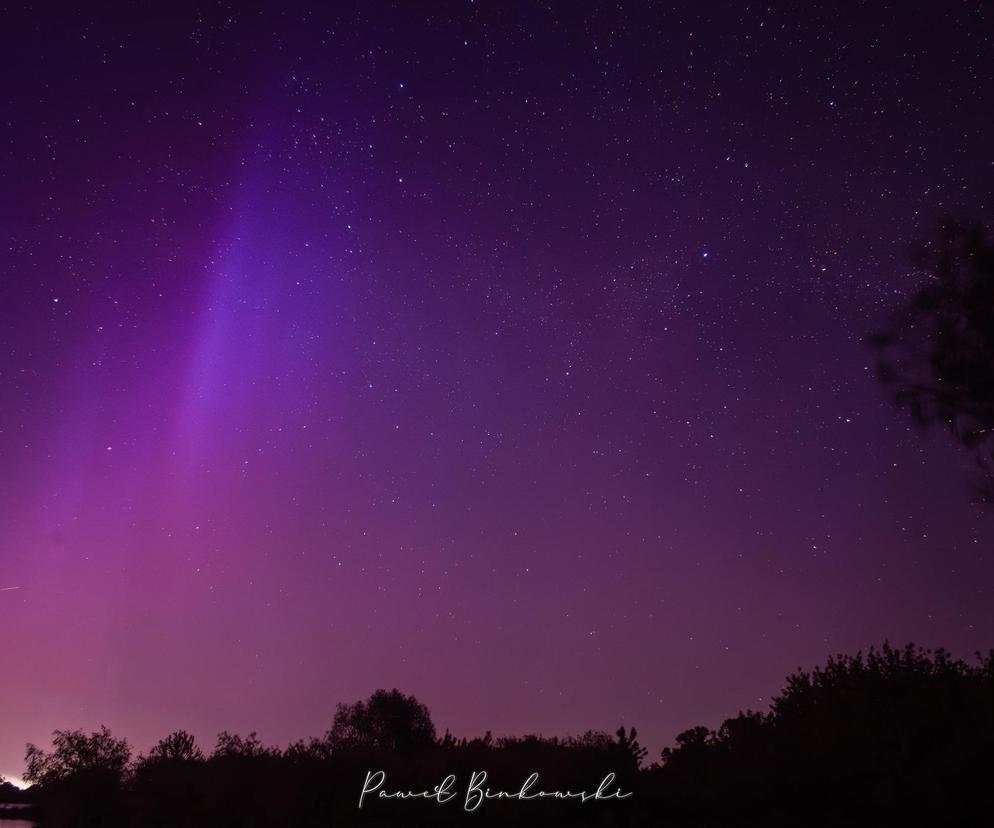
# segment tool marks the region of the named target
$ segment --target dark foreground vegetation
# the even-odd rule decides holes
[[[381,690],[364,702],[340,706],[326,735],[280,749],[263,745],[256,737],[222,733],[208,756],[187,732],[175,732],[135,759],[127,742],[107,732],[56,731],[51,752],[27,746],[29,792],[3,787],[6,799],[31,802],[33,812],[47,827],[286,826],[476,824],[662,825],[991,825],[994,817],[987,795],[994,768],[994,653],[971,666],[944,653],[886,647],[864,655],[832,657],[823,668],[794,674],[766,713],[742,712],[713,731],[699,726],[678,735],[675,744],[650,764],[634,730],[620,729],[615,735],[593,732],[571,739],[485,737],[468,740],[438,734],[426,708],[411,696]],[[464,811],[465,793],[472,772],[487,770],[486,787],[515,792],[533,771],[542,774],[538,788],[547,791],[593,791],[608,772],[617,775],[611,788],[634,793],[629,799],[586,802],[556,800],[486,801],[473,814]],[[457,776],[452,801],[388,801],[369,796],[360,812],[357,805],[368,771],[386,771],[385,789],[431,790],[449,774]]]

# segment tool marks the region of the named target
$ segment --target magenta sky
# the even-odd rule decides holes
[[[33,15],[5,25],[0,304],[0,774],[21,773],[25,741],[45,743],[52,728],[109,726],[141,748],[174,728],[189,728],[209,747],[219,730],[251,731],[276,744],[324,731],[336,705],[394,685],[419,697],[453,733],[564,733],[634,724],[655,753],[681,729],[766,705],[788,671],[889,638],[970,653],[994,645],[994,513],[970,505],[960,454],[946,440],[916,435],[878,387],[864,338],[913,283],[906,252],[943,215],[977,208],[991,187],[992,23],[977,4],[927,4],[914,13],[877,3],[848,15],[793,6],[586,9],[469,3],[342,3],[325,12],[229,9]]]

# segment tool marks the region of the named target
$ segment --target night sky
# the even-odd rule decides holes
[[[27,740],[46,745],[52,729],[106,725],[140,749],[182,726],[209,748],[222,728],[281,744],[326,730],[336,705],[391,686],[416,695],[453,734],[567,734],[634,724],[654,755],[682,729],[767,705],[790,670],[890,639],[971,654],[994,645],[994,510],[971,503],[966,456],[944,434],[920,435],[879,384],[866,338],[919,282],[908,254],[944,217],[977,210],[992,189],[994,22],[986,4],[543,4],[480,2],[330,4],[319,10],[144,3],[114,10],[7,12],[3,30],[0,238],[0,773],[20,775]]]

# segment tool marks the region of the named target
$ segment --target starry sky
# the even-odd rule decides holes
[[[994,511],[972,504],[962,454],[944,435],[919,435],[878,384],[865,338],[918,283],[908,253],[944,217],[975,209],[991,191],[994,22],[986,4],[507,3],[442,1],[289,6],[148,4],[65,13],[13,11],[4,24],[0,200],[0,773],[20,774],[26,740],[45,744],[53,728],[108,726],[140,748],[183,726],[209,747],[222,728],[281,744],[326,730],[336,705],[390,686],[418,696],[455,735],[579,732],[635,724],[654,754],[682,729],[767,705],[789,671],[885,640],[946,647],[965,657],[994,645]]]

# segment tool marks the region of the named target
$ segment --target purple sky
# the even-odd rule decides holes
[[[994,512],[971,505],[961,452],[941,435],[919,436],[877,385],[865,337],[915,283],[907,253],[944,215],[977,209],[991,188],[992,18],[979,2],[810,9],[808,4],[585,7],[488,2],[362,3],[311,13],[242,6],[166,11],[160,5],[58,18],[43,12],[4,24],[0,311],[0,774],[20,774],[26,740],[46,744],[53,728],[109,726],[141,748],[180,726],[210,747],[218,730],[253,731],[274,744],[324,732],[336,705],[390,686],[418,696],[455,735],[577,732],[634,723],[654,754],[680,730],[766,705],[791,669],[886,640],[947,647],[963,657],[994,645]]]

